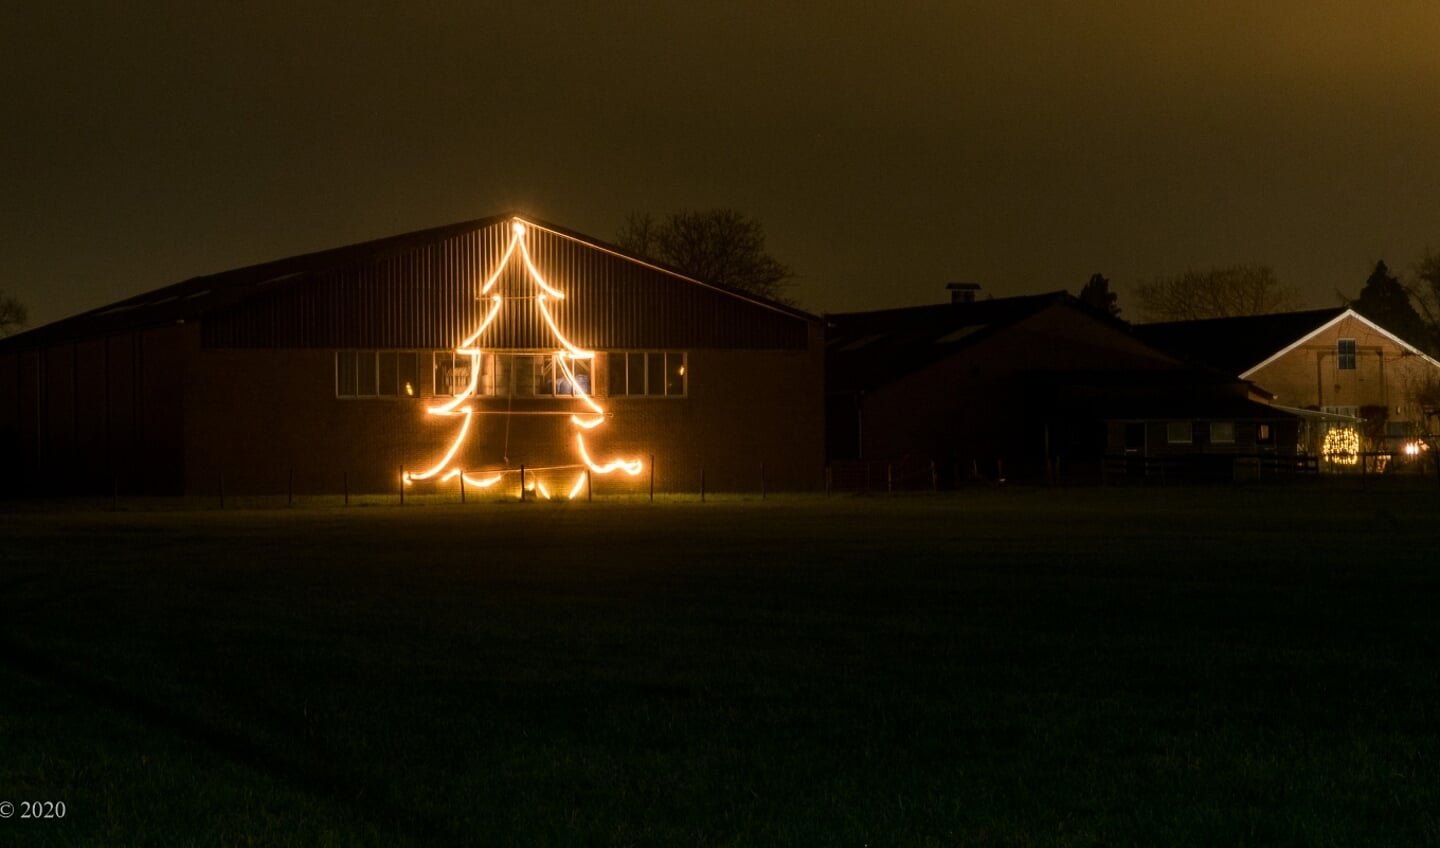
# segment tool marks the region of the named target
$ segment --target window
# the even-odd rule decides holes
[[[462,354],[457,355],[449,351],[435,351],[433,355],[434,396],[452,396],[463,394],[470,384],[472,357]]]
[[[1256,424],[1256,442],[1260,445],[1271,445],[1275,442],[1271,424],[1266,423]]]
[[[1234,422],[1211,422],[1209,425],[1209,441],[1213,444],[1233,444],[1235,441],[1235,427]]]
[[[448,351],[437,351],[433,354],[436,396],[456,396],[464,393],[471,385],[471,371],[475,370],[473,394],[478,397],[562,397],[591,393],[592,361],[568,358],[562,363],[559,354],[497,353],[457,354]],[[402,375],[399,379],[403,382],[407,377]]]
[[[1338,370],[1356,370],[1356,339],[1338,339],[1337,354]]]
[[[610,352],[606,359],[608,394],[613,396],[685,397],[688,391],[688,355],[683,352]]]
[[[335,356],[335,395],[342,398],[413,397],[417,395],[416,379],[418,355],[415,351],[371,351],[336,351]]]
[[[1189,444],[1193,443],[1193,422],[1171,422],[1167,423],[1167,443],[1172,444]]]
[[[355,397],[355,350],[343,350],[335,352],[335,397]]]
[[[592,393],[591,382],[592,360],[566,359],[562,367],[556,369],[555,394],[560,396],[587,395]]]

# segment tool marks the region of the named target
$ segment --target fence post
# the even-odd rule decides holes
[[[293,508],[293,495],[294,491],[293,480],[293,465],[288,468],[287,481],[287,507]]]
[[[887,494],[893,495],[893,463],[886,463],[886,471]]]
[[[225,496],[224,475],[222,470],[218,475],[219,495],[219,501],[220,509],[225,509]]]
[[[593,502],[593,475],[591,469],[587,466],[585,470],[587,497],[587,503]]]
[[[462,470],[459,476],[460,482],[460,497],[462,506],[466,503],[466,485],[464,472]]]
[[[520,466],[519,474],[520,484],[520,500],[522,503],[526,501],[526,467],[523,462]]]
[[[833,473],[832,468],[828,463],[825,467],[824,482],[825,490],[825,494],[827,498],[831,496]]]
[[[930,474],[932,486],[932,493],[938,492],[938,473],[936,467],[936,463],[932,460],[930,463]]]
[[[654,468],[654,456],[652,453],[649,457],[649,500],[652,504],[654,500],[654,477],[655,473]]]
[[[702,467],[700,475],[700,497],[701,503],[705,503],[706,487],[705,469]]]
[[[405,471],[403,465],[400,466],[399,489],[399,504],[404,507],[405,501]]]
[[[118,478],[112,475],[112,502],[111,511],[113,512],[118,511]]]
[[[348,507],[350,502],[350,491],[348,469],[344,473],[344,506]]]
[[[766,490],[765,467],[763,461],[759,463],[760,479],[760,492],[762,501],[766,499]]]

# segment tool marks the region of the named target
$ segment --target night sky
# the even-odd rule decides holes
[[[1440,2],[1138,2],[654,3],[312,2],[205,4],[185,2],[31,4],[7,11],[0,33],[0,86],[5,104],[0,144],[0,287],[30,305],[32,326],[200,274],[512,210],[610,240],[628,211],[735,206],[765,223],[772,252],[801,273],[791,293],[814,312],[942,302],[947,281],[977,281],[996,296],[1078,288],[1097,270],[1114,280],[1126,308],[1128,286],[1164,273],[1241,262],[1268,263],[1314,307],[1334,305],[1337,288],[1356,294],[1377,258],[1404,272],[1440,239]]]

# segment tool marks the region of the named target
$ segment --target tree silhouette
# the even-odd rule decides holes
[[[1100,311],[1115,317],[1119,316],[1121,310],[1117,303],[1117,295],[1110,290],[1110,281],[1100,273],[1094,273],[1081,290],[1078,300]]]
[[[1390,271],[1383,260],[1377,263],[1357,298],[1346,302],[1350,308],[1413,345],[1428,348],[1431,342],[1429,328],[1411,301],[1411,294]]]
[[[744,291],[783,303],[794,303],[781,290],[784,282],[794,277],[793,270],[767,253],[763,226],[756,220],[733,209],[720,208],[704,211],[680,210],[658,221],[648,213],[631,212],[617,235],[617,244],[627,251],[673,268],[698,280]]]
[[[1271,267],[1262,265],[1237,265],[1200,272],[1190,271],[1138,285],[1135,290],[1142,316],[1148,321],[1174,321],[1243,316],[1290,311],[1300,307],[1299,291],[1280,284]]]

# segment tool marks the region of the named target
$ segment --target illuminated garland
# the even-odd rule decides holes
[[[480,326],[453,351],[470,359],[470,377],[466,388],[447,403],[426,407],[427,415],[463,417],[458,433],[441,458],[423,471],[404,473],[405,485],[438,476],[441,483],[459,478],[464,485],[487,489],[518,469],[490,472],[482,477],[472,477],[453,462],[469,431],[475,410],[468,402],[476,395],[480,370],[480,360],[486,351],[477,344],[498,317],[506,299],[496,294],[490,296],[492,307]],[[512,224],[512,237],[498,265],[479,289],[482,299],[495,286],[518,248],[529,279],[541,292],[531,296],[546,325],[560,346],[552,355],[567,379],[575,398],[583,402],[589,412],[570,415],[570,423],[582,430],[592,430],[605,422],[606,412],[580,385],[570,364],[571,360],[595,360],[595,352],[578,348],[561,333],[546,305],[547,298],[564,299],[565,294],[547,283],[533,262],[525,240],[527,227],[517,219]],[[580,464],[594,474],[607,474],[617,470],[632,476],[640,474],[643,467],[639,459],[615,460],[602,464],[593,460],[586,448],[583,433],[576,432],[575,445]],[[567,498],[575,499],[584,487],[586,475],[583,470],[568,490]],[[537,477],[533,482],[534,491],[542,497],[551,498],[551,492]]]
[[[1351,427],[1340,427],[1327,430],[1321,452],[1325,460],[1337,465],[1353,465],[1358,463],[1358,457],[1360,450],[1360,441],[1357,431]]]

